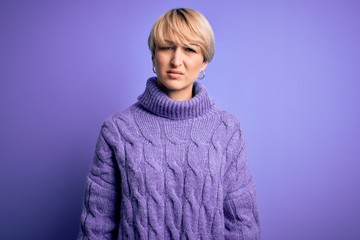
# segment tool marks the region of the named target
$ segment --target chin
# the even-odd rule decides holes
[[[192,86],[194,82],[191,82],[184,79],[178,78],[180,79],[173,79],[165,78],[159,79],[158,77],[158,82],[161,86],[162,85],[168,89],[174,91],[178,90],[182,90],[190,86],[191,84]]]
[[[160,83],[162,86],[171,91],[179,91],[183,90],[187,88],[194,83],[186,83],[180,80],[172,79],[168,79],[170,80],[160,81]]]

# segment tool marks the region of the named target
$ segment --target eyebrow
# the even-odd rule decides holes
[[[170,40],[165,39],[164,41],[171,44],[175,44],[175,42]]]

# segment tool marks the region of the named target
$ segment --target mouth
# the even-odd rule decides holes
[[[168,70],[167,73],[170,74],[179,75],[183,75],[185,74],[181,71],[177,70]]]
[[[185,74],[182,71],[178,70],[169,70],[166,72],[169,78],[172,79],[179,79]]]

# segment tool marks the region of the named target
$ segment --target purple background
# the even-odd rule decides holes
[[[359,175],[360,145],[360,1],[188,1],[173,1],[33,1],[1,1],[0,6],[0,135],[0,239],[74,239],[77,234],[86,175],[92,159],[96,139],[102,122],[107,116],[132,104],[144,89],[146,79],[152,75],[150,53],[147,48],[147,37],[153,22],[164,12],[172,7],[187,6],[197,9],[207,17],[212,25],[216,36],[216,51],[214,61],[209,65],[204,83],[219,107],[232,112],[242,120],[249,148],[249,163],[257,184],[263,240],[342,239],[360,239],[360,210]]]

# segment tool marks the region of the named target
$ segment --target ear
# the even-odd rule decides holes
[[[208,65],[210,63],[208,61],[204,60],[202,64],[201,71],[204,71]]]
[[[155,66],[155,56],[153,54],[151,57],[153,66]]]

